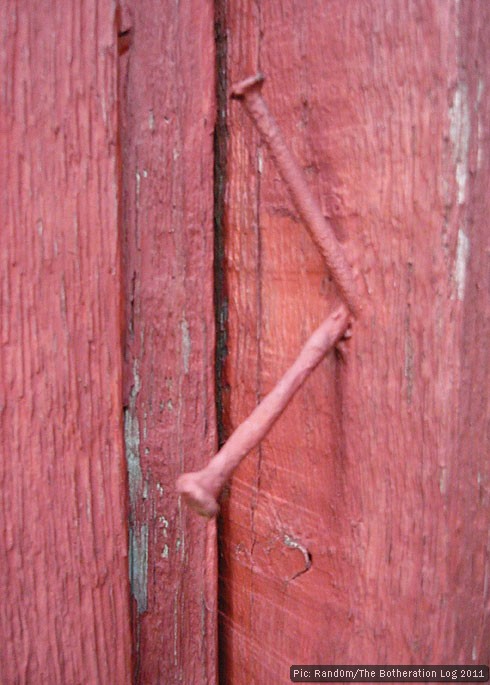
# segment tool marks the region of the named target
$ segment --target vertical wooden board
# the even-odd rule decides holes
[[[0,481],[1,533],[0,681],[6,685],[16,683],[129,683],[131,679],[131,651],[127,565],[126,484],[122,432],[120,269],[117,168],[117,62],[114,2],[108,1],[76,3],[18,2],[12,0],[1,5],[1,177],[2,249],[1,440]]]
[[[337,436],[338,371],[335,356],[331,354],[316,372],[316,380],[309,381],[255,455],[244,462],[233,479],[230,500],[223,508],[220,544],[222,552],[221,598],[223,613],[222,650],[223,682],[256,682],[289,678],[288,664],[311,656],[311,661],[322,661],[322,654],[314,635],[330,628],[332,618],[341,619],[335,583],[344,561],[331,558],[343,528],[340,522],[333,529],[326,548],[320,535],[327,517],[338,517],[331,503],[338,499],[339,442]],[[226,225],[229,311],[227,378],[230,389],[228,428],[235,427],[254,405],[244,399],[251,392],[257,399],[267,393],[294,358],[313,330],[334,307],[337,298],[325,273],[323,262],[300,220],[266,148],[258,144],[252,126],[237,103],[229,109],[230,134]],[[247,46],[247,29],[240,10],[228,10],[229,83],[263,69],[269,77],[264,90],[275,116],[279,115],[272,78],[262,52],[266,34],[264,15],[272,10],[264,4],[254,19],[253,41]],[[251,242],[236,214],[247,212],[247,206],[254,208],[258,230],[253,292],[249,282],[249,270],[243,266],[243,255]],[[284,131],[299,158],[305,125],[300,106],[298,122],[289,115],[279,119]],[[326,609],[323,619],[306,607],[316,606],[319,600]],[[285,59],[291,57],[291,45],[285,39],[280,53]],[[242,264],[239,269],[233,246],[240,239]],[[257,342],[251,341],[252,315],[255,319]]]
[[[488,663],[490,659],[490,594],[488,584],[490,569],[489,511],[490,467],[488,456],[490,452],[490,356],[487,343],[490,333],[490,200],[488,192],[490,172],[490,7],[484,2],[466,3],[459,6],[454,34],[458,42],[458,73],[452,92],[450,112],[450,127],[453,159],[457,159],[454,174],[459,205],[456,246],[453,252],[453,278],[454,294],[459,306],[457,340],[460,368],[459,381],[451,411],[451,421],[455,439],[445,475],[449,535],[447,564],[449,607],[445,617],[444,633],[449,637],[449,644],[460,661]],[[442,660],[451,652],[443,643],[439,648]]]
[[[287,682],[291,662],[488,662],[487,618],[488,440],[488,353],[466,335],[488,331],[486,206],[488,113],[486,32],[488,8],[484,3],[424,3],[340,1],[303,3],[292,1],[264,2],[252,18],[238,6],[228,6],[228,82],[261,70],[268,76],[263,93],[359,274],[366,301],[344,364],[332,356],[323,363],[254,458],[237,472],[223,516],[222,568],[224,682]],[[228,431],[249,411],[249,397],[264,393],[296,353],[309,331],[333,306],[335,296],[266,150],[261,148],[237,103],[229,106],[228,194],[225,226],[228,260],[229,331],[227,377],[230,387]],[[247,271],[234,260],[235,232],[240,231],[241,254],[257,244],[256,284],[251,292]],[[233,216],[256,206],[258,237],[247,237]],[[251,315],[260,315],[258,343],[250,342]],[[482,388],[475,397],[472,380]]]
[[[119,27],[128,48],[121,58],[123,213],[122,217],[125,240],[126,311],[126,386],[125,433],[129,474],[131,570],[136,683],[212,683],[216,678],[216,571],[214,522],[207,523],[180,505],[174,483],[180,473],[203,466],[215,450],[213,267],[213,134],[215,119],[215,62],[212,1],[168,4],[149,0],[125,3]]]
[[[226,169],[226,190],[223,224],[217,228],[224,232],[224,267],[226,284],[226,357],[224,363],[222,387],[217,390],[222,393],[224,438],[226,438],[254,407],[260,398],[260,354],[259,349],[261,333],[260,265],[260,239],[258,223],[258,204],[257,157],[255,148],[245,141],[255,136],[244,112],[238,112],[239,124],[228,129],[227,161],[238,160]],[[220,550],[220,576],[219,591],[220,613],[220,681],[231,682],[237,677],[236,668],[242,669],[241,677],[247,678],[248,646],[241,645],[254,630],[248,599],[253,595],[253,577],[250,571],[250,553],[253,543],[253,508],[260,469],[261,447],[251,453],[236,473],[232,482],[232,496],[228,501],[226,491],[221,506],[223,514],[219,520]],[[234,14],[227,16],[227,8],[221,2],[222,19],[229,49],[231,35],[239,37],[235,43],[248,70],[255,70],[255,53],[259,40],[258,8],[254,3],[238,2]],[[233,74],[225,64],[226,88],[232,83]],[[236,393],[235,388],[240,388],[242,392]]]
[[[484,90],[489,55],[480,49],[487,38],[488,6],[484,3],[429,3],[404,7],[395,13],[389,4],[375,12],[360,6],[351,15],[352,27],[359,27],[350,84],[356,93],[364,93],[365,138],[357,138],[356,159],[370,212],[357,231],[362,249],[361,265],[369,297],[352,346],[351,361],[345,372],[344,431],[346,438],[346,476],[353,485],[352,508],[355,530],[349,548],[359,567],[356,609],[353,621],[355,639],[344,636],[350,659],[375,657],[394,661],[479,663],[488,661],[489,645],[482,638],[484,626],[489,626],[484,567],[487,562],[488,500],[482,492],[477,504],[478,476],[484,484],[488,476],[488,435],[480,428],[472,429],[467,407],[472,401],[471,375],[482,378],[483,402],[488,409],[488,361],[480,368],[467,368],[466,351],[480,343],[468,338],[464,312],[470,301],[472,314],[488,331],[488,300],[475,292],[475,284],[485,277],[483,265],[470,255],[489,248],[481,228],[473,229],[468,216],[482,216],[487,199],[470,194],[472,168],[480,184],[486,168],[476,169],[477,148],[485,156],[484,142],[478,143],[478,117],[483,131],[489,122],[482,119],[488,105],[477,104],[478,81]],[[361,41],[361,35],[373,35],[366,27],[378,28],[376,52],[371,40]],[[371,94],[365,89],[366,69],[377,77]],[[461,578],[470,576],[473,583],[461,585]],[[455,626],[464,626],[465,638],[459,633]],[[473,292],[467,273],[473,273]],[[474,453],[467,447],[479,445]]]

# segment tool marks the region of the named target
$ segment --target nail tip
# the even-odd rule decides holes
[[[240,99],[244,97],[246,91],[256,86],[260,87],[265,79],[265,75],[259,71],[258,73],[252,76],[246,78],[232,85],[231,90],[231,97],[234,99]]]
[[[176,485],[176,490],[184,499],[189,506],[202,516],[210,518],[214,517],[219,512],[219,506],[215,498],[204,488],[197,482],[194,472],[181,475],[177,480]]]

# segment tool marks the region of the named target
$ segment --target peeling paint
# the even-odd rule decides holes
[[[440,468],[439,485],[439,487],[441,495],[445,495],[447,493],[448,477],[448,470],[446,465],[442,465]]]
[[[191,350],[191,342],[189,328],[187,321],[184,318],[181,322],[182,342],[182,351],[184,371],[187,374],[189,371],[189,362]]]
[[[140,187],[141,181],[141,177],[139,172],[137,170],[135,174],[136,178],[136,194],[137,204],[139,204]]]
[[[168,534],[169,522],[165,517],[166,516],[159,516],[158,519],[161,524],[162,524],[164,537],[167,537]]]
[[[138,362],[134,359],[133,370],[133,383],[129,397],[129,405],[124,411],[124,437],[130,499],[130,516],[132,520],[136,507],[138,498],[142,493],[143,499],[148,494],[148,480],[143,484],[140,456],[140,430],[136,410],[136,401],[141,388],[141,381],[138,368]],[[148,544],[148,524],[142,524],[139,529],[131,525],[129,532],[129,575],[132,594],[136,601],[139,613],[146,611],[147,603]]]
[[[147,589],[148,567],[148,524],[142,524],[139,531],[131,527],[129,533],[129,573],[131,589],[132,594],[136,601],[138,610],[140,614],[147,610]]]
[[[466,193],[468,177],[468,164],[470,133],[471,129],[467,87],[466,83],[460,82],[455,92],[452,104],[449,110],[450,128],[450,137],[453,147],[453,159],[456,166],[456,179],[458,191],[458,205],[463,204],[466,198]]]
[[[124,431],[125,449],[128,473],[129,488],[131,508],[134,509],[137,497],[141,487],[142,481],[142,474],[140,460],[140,438],[138,420],[136,416],[132,414],[131,408],[124,409]]]
[[[150,131],[154,131],[155,129],[155,116],[153,110],[149,110],[148,121],[148,126]]]
[[[462,301],[464,298],[467,266],[470,250],[470,242],[468,237],[460,227],[458,234],[457,248],[454,269],[454,280],[456,287],[456,292],[458,300]]]
[[[168,559],[169,555],[169,548],[167,544],[164,544],[164,546],[161,555],[162,558]]]
[[[141,381],[139,376],[137,360],[135,360],[133,367],[133,386],[130,393],[129,401],[129,405],[124,411],[124,432],[125,450],[128,473],[129,490],[130,496],[131,510],[134,510],[139,492],[140,492],[142,483],[142,475],[140,457],[140,432],[138,420],[136,413],[136,400],[141,387]]]

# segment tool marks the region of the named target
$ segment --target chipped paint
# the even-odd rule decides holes
[[[135,507],[137,498],[142,486],[142,474],[140,458],[140,432],[138,419],[136,413],[136,400],[141,387],[141,381],[139,376],[137,360],[135,360],[133,367],[133,385],[130,394],[129,401],[129,405],[124,411],[124,436],[126,460],[127,464],[131,510],[133,511]]]
[[[189,362],[191,350],[191,341],[188,323],[184,318],[181,322],[182,342],[182,351],[184,371],[187,374],[189,371]]]
[[[167,544],[164,544],[164,546],[161,555],[162,558],[168,559],[169,555],[169,548]]]
[[[141,487],[142,479],[142,474],[140,460],[140,441],[139,428],[137,416],[132,414],[131,408],[124,409],[124,434],[126,459],[127,465],[129,486],[131,509],[135,507],[137,497]]]
[[[148,524],[142,524],[139,530],[131,528],[129,532],[129,573],[131,589],[132,594],[136,601],[138,610],[140,614],[146,611],[147,607],[147,588],[148,566]]]
[[[137,171],[135,172],[136,180],[136,193],[137,205],[139,202],[140,189],[141,181],[141,176],[139,172]]]
[[[447,493],[448,477],[448,470],[446,465],[440,465],[439,487],[441,495],[445,495]]]
[[[456,174],[458,205],[465,203],[468,178],[469,173],[468,168],[469,147],[470,135],[471,129],[467,87],[466,83],[460,82],[455,91],[453,101],[449,110],[450,128],[450,137],[453,147],[453,160],[456,165]]]
[[[140,457],[140,430],[136,410],[136,401],[141,388],[141,380],[139,374],[138,361],[134,359],[133,370],[133,383],[129,397],[129,405],[124,411],[124,432],[125,452],[127,465],[130,502],[130,517],[132,521],[135,512],[138,498],[141,494],[144,499],[148,495],[148,480],[143,484],[143,480]],[[136,601],[139,613],[146,611],[147,603],[148,546],[148,524],[142,524],[139,530],[131,524],[129,532],[129,575],[132,594]]]
[[[454,280],[456,288],[457,299],[461,301],[464,299],[466,277],[467,267],[470,250],[470,244],[468,236],[465,233],[461,227],[458,233],[458,237],[456,255],[454,267]]]
[[[163,530],[163,535],[166,537],[168,533],[169,523],[169,521],[164,517],[166,516],[159,516],[158,519],[161,524],[162,524]]]

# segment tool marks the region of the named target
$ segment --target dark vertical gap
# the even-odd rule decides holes
[[[226,385],[225,367],[227,352],[227,333],[228,303],[226,287],[225,260],[225,237],[224,218],[227,171],[227,47],[226,24],[226,0],[215,0],[214,8],[215,14],[216,85],[216,100],[217,114],[214,132],[214,272],[214,300],[216,339],[215,348],[215,393],[217,432],[219,448],[223,445],[226,439],[225,412],[225,403]],[[225,534],[223,517],[219,516],[217,523],[218,568],[218,678],[220,683],[226,683],[226,646],[223,639],[223,626],[221,618],[225,612],[226,597],[222,579],[225,574],[222,542]]]
[[[225,363],[227,354],[227,328],[228,304],[226,291],[224,229],[223,225],[226,181],[227,149],[227,66],[226,62],[227,52],[225,17],[226,0],[215,0],[216,79],[217,115],[214,133],[214,299],[216,334],[215,361],[215,393],[218,441],[220,448],[226,440],[224,420]]]
[[[123,418],[122,418],[123,430],[135,407],[129,407],[133,380],[131,347],[134,337],[134,308],[136,284],[136,273],[131,255],[129,227],[131,223],[130,217],[133,209],[130,203],[132,175],[129,170],[132,162],[130,142],[132,138],[132,114],[129,95],[130,87],[130,50],[133,40],[133,30],[131,16],[127,10],[118,5],[115,16],[118,58],[117,68],[118,110],[117,138],[118,154],[117,168],[119,193],[118,212],[119,239],[120,243],[121,295],[122,393]],[[126,466],[125,476],[128,559],[128,584],[131,638],[132,646],[130,683],[139,683],[141,660],[140,647],[141,622],[133,589],[134,583],[133,567],[135,512],[132,507],[129,495],[129,473],[127,469],[127,443],[123,432],[123,444]]]

